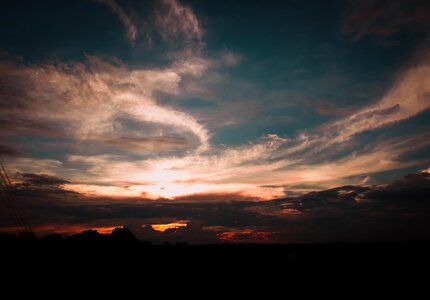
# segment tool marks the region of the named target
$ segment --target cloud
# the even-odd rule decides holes
[[[268,135],[253,144],[226,148],[212,149],[212,154],[195,152],[182,156],[174,156],[160,157],[129,161],[125,157],[110,155],[84,156],[74,155],[68,158],[69,164],[82,164],[81,173],[87,171],[93,184],[83,186],[77,185],[69,186],[73,190],[83,193],[87,193],[91,190],[105,194],[111,193],[115,190],[117,196],[119,192],[131,196],[137,196],[142,193],[152,198],[164,197],[169,198],[193,194],[203,194],[208,192],[233,193],[243,192],[244,196],[268,199],[272,197],[282,195],[278,189],[259,187],[254,181],[253,176],[261,176],[258,172],[277,168],[285,162],[275,162],[266,166],[265,162],[260,163],[261,158],[273,152],[287,140],[276,135]],[[117,182],[133,182],[123,187],[117,186]],[[98,182],[104,184],[98,187],[93,185]]]
[[[43,183],[38,190],[29,185],[17,185],[15,194],[27,213],[30,223],[39,235],[57,230],[63,233],[71,233],[91,228],[106,230],[125,225],[133,230],[139,238],[159,243],[166,241],[175,242],[204,243],[227,242],[274,242],[305,243],[346,241],[351,242],[424,240],[430,238],[430,204],[428,200],[430,195],[430,175],[426,171],[407,175],[391,184],[372,186],[341,186],[327,190],[311,192],[301,196],[284,198],[261,202],[242,200],[229,202],[171,201],[151,201],[134,198],[96,198],[70,193],[59,188],[54,192],[52,188]],[[150,224],[164,224],[185,221],[187,226],[161,232],[153,230]],[[10,228],[10,220],[3,217],[0,221],[1,228]]]
[[[347,142],[357,135],[364,132],[373,130],[400,122],[415,116],[429,109],[430,107],[430,69],[429,58],[428,54],[414,66],[403,72],[398,75],[397,79],[383,97],[377,101],[360,109],[355,109],[353,113],[340,119],[323,124],[312,131],[308,133],[304,132],[298,135],[295,145],[286,150],[284,154],[301,153],[311,149],[313,153],[320,152],[330,147]]]
[[[183,4],[176,0],[168,0],[156,1],[150,4],[147,9],[151,11],[150,15],[144,11],[145,22],[138,16],[138,12],[128,7],[128,11],[121,7],[116,0],[95,0],[110,8],[114,14],[116,14],[123,24],[126,30],[126,36],[132,45],[134,45],[139,35],[145,35],[149,47],[153,42],[152,33],[160,36],[163,41],[168,44],[175,44],[176,49],[181,48],[179,57],[184,57],[188,58],[200,53],[204,46],[203,40],[204,32],[197,17],[189,6]],[[226,57],[226,63],[230,63],[234,64],[238,57],[232,56]]]
[[[357,183],[369,174],[418,165],[422,160],[401,160],[399,156],[413,149],[423,149],[426,140],[419,137],[401,140],[384,140],[352,154],[333,159],[333,153],[344,151],[353,137],[361,133],[404,120],[428,109],[430,86],[430,68],[425,62],[411,69],[402,75],[382,99],[343,118],[326,124],[309,133],[290,139],[269,133],[255,142],[236,146],[210,145],[210,131],[190,114],[160,103],[160,95],[177,95],[179,84],[185,71],[175,65],[162,69],[139,69],[131,70],[117,63],[109,63],[97,57],[89,57],[87,65],[79,63],[32,65],[20,65],[4,64],[0,66],[0,75],[11,83],[0,91],[10,96],[15,82],[20,88],[20,96],[13,105],[5,107],[0,113],[0,118],[12,124],[17,120],[36,122],[81,143],[92,142],[91,153],[71,153],[61,161],[39,160],[30,159],[31,165],[24,158],[11,160],[11,166],[17,171],[23,173],[41,173],[60,176],[70,179],[72,183],[66,187],[72,191],[90,195],[107,195],[153,198],[172,198],[191,195],[242,193],[244,197],[267,199],[283,196],[286,189],[291,190],[299,184],[318,184],[322,189],[340,184],[352,176],[357,176]],[[124,155],[124,151],[131,153],[135,156]],[[119,149],[110,153],[107,149]]]
[[[352,176],[365,175],[390,170],[405,168],[419,164],[420,160],[402,160],[401,155],[410,151],[418,151],[429,146],[429,141],[422,136],[410,137],[412,138],[397,139],[379,142],[369,146],[361,152],[357,151],[349,155],[344,156],[340,158],[322,162],[309,162],[303,161],[296,165],[287,167],[272,178],[274,184],[279,180],[278,184],[283,181],[290,184],[305,183],[325,183],[326,187],[337,185],[345,181],[352,181]],[[309,159],[313,154],[312,152],[305,158]],[[363,178],[359,177],[357,179],[359,183]]]
[[[408,70],[397,79],[393,86],[384,96],[384,97],[375,103],[355,112],[349,116],[337,121],[322,127],[322,131],[327,132],[331,135],[328,142],[329,144],[343,142],[349,139],[353,136],[359,133],[395,123],[412,117],[430,108],[430,67],[427,57],[421,64]]]
[[[152,228],[151,225],[139,225],[136,227],[134,227],[134,231],[139,239],[152,242],[153,243],[160,244],[166,242],[174,243],[179,242],[184,242],[192,244],[214,244],[220,242],[216,235],[213,231],[207,230],[204,229],[200,222],[193,221],[195,222],[189,222],[186,227],[182,227],[169,229],[163,232],[157,231]]]
[[[404,30],[411,32],[428,32],[430,12],[430,6],[427,1],[416,0],[408,1],[399,0],[391,1],[381,1],[368,0],[357,2],[351,1],[350,9],[343,21],[342,31],[352,36],[354,40],[358,40],[367,36],[373,36],[383,41],[387,38],[391,37]]]
[[[63,174],[66,170],[63,163],[61,161],[53,159],[41,159],[25,157],[14,157],[8,159],[7,162],[8,171],[12,174],[19,173],[24,173],[45,174],[51,176],[58,176],[58,174]]]
[[[260,200],[260,198],[242,193],[239,192],[235,193],[230,193],[214,192],[212,193],[204,192],[202,193],[185,195],[174,197],[175,202],[181,201],[179,202],[221,202],[242,201],[256,201]]]
[[[224,65],[229,66],[233,66],[237,65],[241,62],[242,58],[242,56],[237,53],[235,53],[231,51],[224,51],[221,56],[220,59],[221,64]]]
[[[276,234],[275,232],[271,232],[257,231],[250,229],[243,229],[241,230],[234,230],[223,232],[218,234],[218,238],[222,241],[228,243],[276,243],[277,241],[275,236]]]
[[[192,144],[187,140],[183,138],[165,136],[145,137],[141,137],[129,136],[125,135],[114,139],[108,139],[106,143],[116,146],[121,149],[125,149],[140,152],[149,151],[149,152],[153,151],[157,152],[179,150],[187,149],[192,147]]]
[[[408,175],[392,184],[385,186],[344,186],[322,191],[309,193],[299,197],[280,199],[259,204],[248,208],[264,216],[269,216],[263,224],[270,224],[271,232],[278,233],[273,236],[284,241],[297,242],[324,242],[347,241],[382,241],[421,240],[429,237],[428,225],[425,220],[430,212],[430,204],[426,200],[430,191],[430,181],[427,173]]]
[[[53,176],[43,174],[23,173],[19,173],[18,172],[17,177],[21,179],[23,185],[44,186],[54,186],[63,185],[71,182],[64,179]]]
[[[161,7],[156,16],[156,23],[161,34],[166,39],[177,38],[178,36],[185,39],[187,43],[199,42],[203,37],[203,32],[198,19],[190,7],[182,4],[176,0],[160,0]]]
[[[316,100],[305,99],[304,102],[307,106],[314,110],[319,114],[323,116],[344,116],[353,114],[357,109],[356,107],[348,107],[338,106],[332,102],[327,100],[322,99]]]
[[[69,181],[59,177],[44,174],[24,173],[17,173],[13,175],[13,193],[15,197],[14,201],[15,201],[14,205],[23,206],[34,204],[43,205],[49,205],[53,203],[64,203],[65,201],[78,199],[81,196],[77,193],[70,191],[64,189],[64,185],[70,183]]]
[[[123,24],[126,29],[126,36],[128,40],[129,40],[131,44],[134,44],[136,40],[138,32],[137,27],[135,23],[131,18],[130,15],[125,12],[118,4],[115,0],[95,0],[106,5],[117,15]]]
[[[8,145],[0,144],[0,156],[18,156],[22,155],[22,152],[18,150],[13,147]]]
[[[197,56],[198,57],[194,57],[190,58],[191,57],[182,58],[178,60],[173,63],[173,67],[179,74],[184,75],[200,76],[209,68],[212,63],[207,59],[202,58]]]
[[[42,173],[68,178],[74,184],[66,185],[69,190],[89,195],[108,195],[151,198],[155,199],[210,194],[238,194],[267,200],[276,197],[283,197],[286,190],[301,184],[316,185],[325,188],[339,184],[355,175],[358,183],[370,174],[422,164],[423,160],[402,161],[398,156],[407,152],[410,143],[417,147],[425,145],[416,139],[406,139],[404,143],[386,140],[364,149],[358,149],[352,154],[345,154],[350,141],[359,134],[405,120],[427,110],[430,105],[430,67],[426,58],[399,76],[391,89],[379,100],[362,108],[357,108],[348,115],[290,139],[269,133],[258,140],[237,146],[211,145],[210,124],[233,124],[246,115],[254,116],[259,107],[236,105],[234,101],[219,107],[228,112],[224,117],[227,123],[209,117],[199,118],[186,111],[167,105],[165,99],[185,95],[182,84],[186,78],[203,76],[210,67],[219,67],[216,62],[198,55],[173,60],[170,66],[159,68],[128,68],[116,60],[109,61],[90,55],[86,62],[28,64],[4,62],[0,66],[1,89],[0,94],[3,108],[0,112],[0,122],[9,125],[5,134],[23,134],[27,129],[35,135],[65,137],[80,144],[73,151],[60,160],[47,161],[26,158],[36,164],[31,166],[25,165],[25,160],[11,160],[11,167],[22,173]],[[334,114],[347,113],[324,104],[318,110]],[[235,63],[240,59],[230,53],[222,64]],[[197,27],[186,25],[193,35],[198,40]],[[178,10],[187,15],[190,10]],[[36,130],[29,130],[34,123]],[[343,156],[332,158],[341,152]],[[388,149],[395,144],[396,150]]]
[[[98,58],[88,56],[88,66],[80,63],[33,65],[26,66],[7,63],[0,65],[0,76],[11,84],[4,87],[0,93],[8,95],[18,86],[22,88],[16,102],[7,103],[0,114],[0,119],[8,123],[10,128],[21,128],[22,121],[39,124],[44,128],[49,128],[72,136],[76,139],[102,139],[107,135],[117,134],[122,129],[119,120],[124,117],[142,123],[155,123],[167,126],[176,131],[180,135],[191,133],[197,137],[201,149],[205,149],[208,145],[209,137],[208,131],[190,115],[184,112],[157,103],[156,93],[176,94],[181,77],[179,73],[175,68],[130,70],[121,65],[116,65],[105,62]],[[136,138],[145,138],[145,136],[136,136]],[[17,110],[20,117],[15,117]]]

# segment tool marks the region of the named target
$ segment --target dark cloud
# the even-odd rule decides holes
[[[23,133],[32,135],[43,134],[48,135],[58,133],[58,127],[54,126],[45,120],[35,119],[34,117],[35,111],[31,109],[29,103],[38,103],[38,99],[28,92],[35,88],[36,83],[32,80],[31,71],[24,74],[18,74],[13,71],[17,69],[15,62],[7,61],[0,61],[0,134],[9,134],[14,135]]]
[[[0,155],[5,156],[18,156],[22,155],[21,151],[18,150],[11,146],[6,145],[2,144],[0,144]]]
[[[166,136],[145,137],[141,137],[128,135],[125,135],[114,139],[110,139],[106,141],[107,143],[115,146],[121,149],[126,149],[136,151],[167,151],[187,149],[192,147],[192,143],[185,138]]]
[[[237,201],[255,201],[260,199],[257,197],[253,197],[245,195],[242,193],[225,193],[219,192],[217,193],[201,193],[189,195],[175,197],[173,200],[183,202],[222,202]]]
[[[24,185],[46,186],[51,185],[60,185],[70,183],[70,182],[64,179],[44,174],[23,173],[19,173],[18,172],[17,177],[22,179]]]
[[[24,205],[38,203],[42,207],[45,205],[50,205],[54,203],[66,202],[72,199],[76,199],[78,197],[82,200],[82,196],[78,193],[64,189],[63,185],[71,183],[69,181],[58,177],[44,174],[22,173],[17,173],[14,177],[15,184],[12,191],[15,198],[17,198],[21,205]]]
[[[161,243],[165,241],[173,242],[186,242],[200,244],[219,242],[290,242],[385,241],[423,240],[430,238],[430,173],[409,174],[387,186],[344,186],[294,197],[264,201],[250,201],[245,199],[233,201],[207,201],[203,198],[180,201],[164,200],[92,198],[63,190],[61,186],[66,180],[44,175],[21,174],[24,183],[16,187],[16,197],[23,206],[35,230],[44,233],[57,229],[63,232],[79,231],[85,228],[112,228],[116,226],[127,226],[141,239]],[[153,229],[150,224],[168,224],[176,222],[188,223],[186,227],[172,228],[161,232]],[[5,218],[2,222],[2,228],[9,227]]]
[[[351,1],[350,9],[344,20],[342,29],[344,33],[352,36],[354,40],[358,40],[366,36],[373,36],[382,39],[382,42],[389,46],[397,45],[399,41],[387,41],[386,39],[391,37],[400,32],[406,30],[412,33],[419,33],[423,32],[428,33],[430,24],[430,5],[428,1],[422,0],[366,0],[364,1]]]
[[[425,211],[430,209],[430,202],[427,200],[430,199],[430,174],[425,172],[417,174],[410,174],[405,176],[400,180],[398,180],[387,186],[382,188],[375,188],[362,195],[363,198],[368,201],[383,204],[390,204],[389,208],[393,210],[397,210],[405,212],[421,208]]]
[[[60,136],[63,131],[53,124],[50,124],[32,120],[18,117],[15,115],[4,115],[0,117],[0,134],[5,135],[14,135],[18,134],[35,135],[56,136]]]
[[[151,225],[147,225],[136,227],[135,226],[134,231],[138,238],[142,240],[150,241],[154,243],[161,243],[168,242],[173,243],[180,242],[184,243],[185,242],[192,244],[210,244],[219,243],[218,239],[215,232],[210,230],[205,230],[202,225],[202,222],[197,221],[193,221],[188,223],[186,227],[182,227],[169,229],[163,232],[158,231],[153,229]]]

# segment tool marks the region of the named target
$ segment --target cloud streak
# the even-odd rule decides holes
[[[197,43],[201,42],[204,34],[198,19],[190,7],[179,3],[177,0],[162,0],[160,9],[157,13],[155,18],[159,31],[164,38],[168,40],[179,36],[185,39],[187,44],[193,43],[197,42]]]
[[[128,13],[120,6],[116,0],[95,0],[110,8],[114,14],[116,14],[123,24],[126,30],[126,37],[133,46],[140,35],[145,34],[147,38],[148,46],[152,44],[151,34],[156,34],[161,37],[163,41],[169,44],[181,45],[183,49],[179,56],[183,58],[189,58],[201,53],[205,45],[203,41],[204,32],[197,17],[193,11],[189,6],[183,4],[176,0],[162,0],[153,2],[152,12],[147,21],[143,25],[136,12],[130,8]],[[235,57],[228,57],[234,64]]]
[[[121,8],[115,0],[95,0],[109,7],[119,18],[123,24],[126,29],[126,36],[130,43],[134,45],[135,42],[138,34],[137,26],[136,25],[132,20],[128,14]]]
[[[353,2],[348,13],[345,17],[343,21],[342,31],[346,34],[351,35],[355,41],[357,41],[367,36],[373,36],[382,39],[391,37],[404,30],[411,32],[418,32],[427,31],[429,25],[430,7],[426,1],[417,0],[405,1],[400,0],[388,1],[384,1],[364,0],[366,1]]]
[[[414,116],[430,108],[430,66],[427,58],[423,63],[405,72],[382,99],[375,103],[358,111],[347,117],[323,127],[322,130],[333,134],[329,143],[338,143],[343,142],[360,133],[404,120]]]

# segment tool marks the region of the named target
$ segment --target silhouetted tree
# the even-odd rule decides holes
[[[137,238],[135,236],[128,227],[118,227],[114,229],[110,235],[111,240],[115,242],[124,242],[131,243],[138,242]]]
[[[77,234],[74,234],[66,239],[67,241],[78,242],[104,242],[109,240],[108,236],[104,234],[100,234],[98,231],[90,229]]]
[[[4,244],[17,242],[18,241],[18,237],[14,234],[10,233],[0,233],[0,243]]]
[[[57,243],[61,242],[63,238],[60,234],[56,233],[52,233],[52,234],[47,235],[39,239],[39,241],[43,242],[52,243]]]
[[[144,246],[153,246],[153,244],[151,242],[147,241],[143,241],[140,243]]]

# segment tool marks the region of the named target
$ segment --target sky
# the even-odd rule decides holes
[[[4,0],[0,6],[0,152],[15,185],[14,192],[36,231],[43,234],[54,231],[67,234],[90,228],[108,232],[117,226],[128,226],[141,238],[155,241],[184,240],[199,243],[234,242],[312,242],[423,239],[430,237],[428,218],[430,147],[430,4],[426,1],[286,1],[108,0],[40,1]],[[3,217],[0,228],[11,228],[12,220]]]

